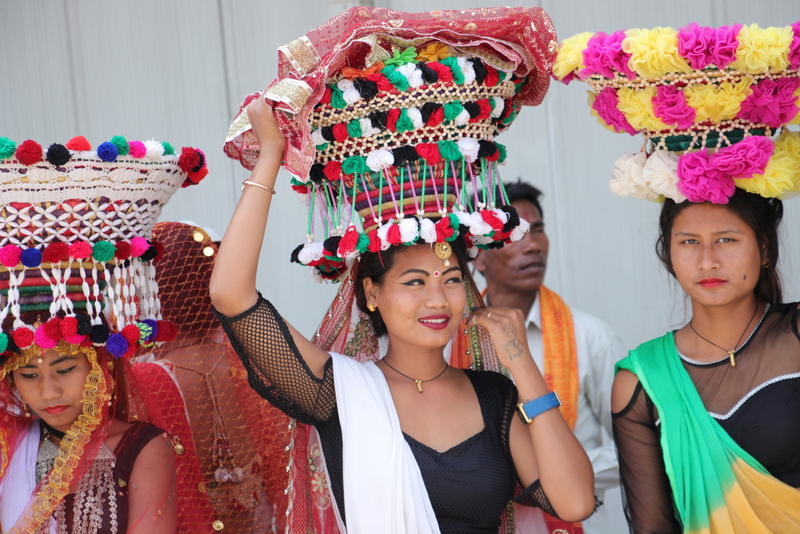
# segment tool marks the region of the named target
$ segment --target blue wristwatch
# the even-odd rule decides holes
[[[518,403],[517,408],[518,412],[522,420],[525,424],[529,424],[535,417],[548,410],[561,406],[561,402],[556,392],[553,391],[549,393],[526,403]]]

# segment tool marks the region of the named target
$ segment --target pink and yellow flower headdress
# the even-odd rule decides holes
[[[606,128],[617,133],[643,134],[647,142],[639,154],[629,153],[617,160],[610,186],[616,195],[655,200],[666,198],[681,201],[726,203],[737,187],[768,198],[790,198],[800,193],[800,134],[789,130],[786,125],[800,124],[800,76],[800,22],[783,28],[734,25],[712,28],[691,24],[678,30],[672,28],[634,29],[612,33],[583,33],[562,41],[554,68],[554,77],[566,84],[576,78],[587,82],[591,88],[589,99],[592,114]]]

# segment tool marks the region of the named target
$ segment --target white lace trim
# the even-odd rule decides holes
[[[697,366],[709,366],[718,364],[729,359],[729,355],[719,360],[711,362],[702,362],[692,359],[678,351],[679,357],[685,362]],[[758,323],[744,342],[734,351],[734,356],[743,347],[747,345],[752,337],[759,329],[770,308],[770,303],[767,303],[764,311]]]
[[[708,413],[714,418],[720,420],[725,420],[729,418],[750,398],[755,394],[768,386],[778,382],[795,378],[800,378],[800,372],[794,373],[779,376],[766,381],[753,389],[749,392],[741,399],[737,403],[729,412],[723,415],[709,411]]]

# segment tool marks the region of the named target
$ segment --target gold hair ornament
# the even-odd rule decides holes
[[[436,256],[441,260],[442,260],[445,268],[449,267],[450,263],[449,259],[452,254],[452,249],[451,245],[447,242],[437,242],[433,247],[433,251]]]

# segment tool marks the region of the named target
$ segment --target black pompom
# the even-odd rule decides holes
[[[481,112],[481,108],[477,103],[473,102],[467,102],[462,105],[466,109],[470,116],[470,118],[475,118],[479,116]]]
[[[19,353],[20,351],[19,347],[16,344],[12,336],[11,335],[7,335],[8,342],[6,350],[7,353]]]
[[[517,227],[520,223],[520,218],[517,212],[516,208],[511,205],[504,205],[502,206],[498,206],[498,208],[509,215],[508,221],[505,224],[501,232],[508,232]]]
[[[157,247],[151,244],[148,248],[140,257],[141,261],[150,261],[154,259],[157,255],[158,251]]]
[[[373,127],[379,129],[383,131],[386,130],[387,119],[388,117],[388,112],[384,111],[374,111],[368,115]]]
[[[474,72],[476,76],[476,80],[479,84],[483,84],[485,79],[487,75],[487,70],[485,66],[481,60],[477,58],[471,58],[467,60],[472,63]]]
[[[314,183],[318,184],[322,184],[326,179],[323,171],[324,169],[324,165],[320,163],[315,163],[311,168],[309,172],[309,177]]]
[[[198,164],[189,172],[199,172],[203,167],[205,163],[205,157],[204,155],[201,151],[197,150],[196,152],[198,156]]]
[[[91,325],[90,337],[91,343],[102,344],[107,341],[110,334],[109,328],[103,324]]]
[[[420,109],[421,114],[423,123],[427,124],[431,114],[435,112],[442,105],[437,103],[431,102],[426,102]]]
[[[325,126],[321,128],[321,134],[324,139],[328,142],[333,142],[335,139],[332,129],[332,126]]]
[[[76,318],[78,325],[76,330],[78,335],[88,335],[90,332],[92,327],[90,318],[86,315],[78,314]]]
[[[373,81],[369,80],[365,78],[356,78],[352,81],[354,86],[364,100],[370,100],[375,97],[378,93],[378,88],[377,84]]]
[[[59,166],[63,165],[69,161],[71,157],[70,151],[63,145],[53,143],[48,149],[46,153],[46,158],[48,162],[55,166]]]
[[[399,150],[402,151],[403,159],[409,162],[417,161],[420,157],[416,150],[414,146],[410,145],[405,145],[399,148]]]
[[[338,247],[340,242],[342,238],[341,236],[333,236],[326,239],[323,243],[323,247],[325,251],[329,252],[328,256],[337,256]]]
[[[299,259],[299,255],[300,251],[304,248],[304,244],[299,244],[292,252],[290,258],[290,262],[295,263],[300,263]]]
[[[434,70],[428,66],[424,63],[417,63],[417,66],[422,73],[422,81],[427,85],[438,82],[439,80],[439,73]]]
[[[479,145],[478,158],[484,158],[492,156],[498,151],[497,146],[492,142],[484,140],[478,140]]]
[[[403,149],[403,147],[398,147],[391,150],[394,160],[393,164],[395,167],[399,167],[407,163]]]

